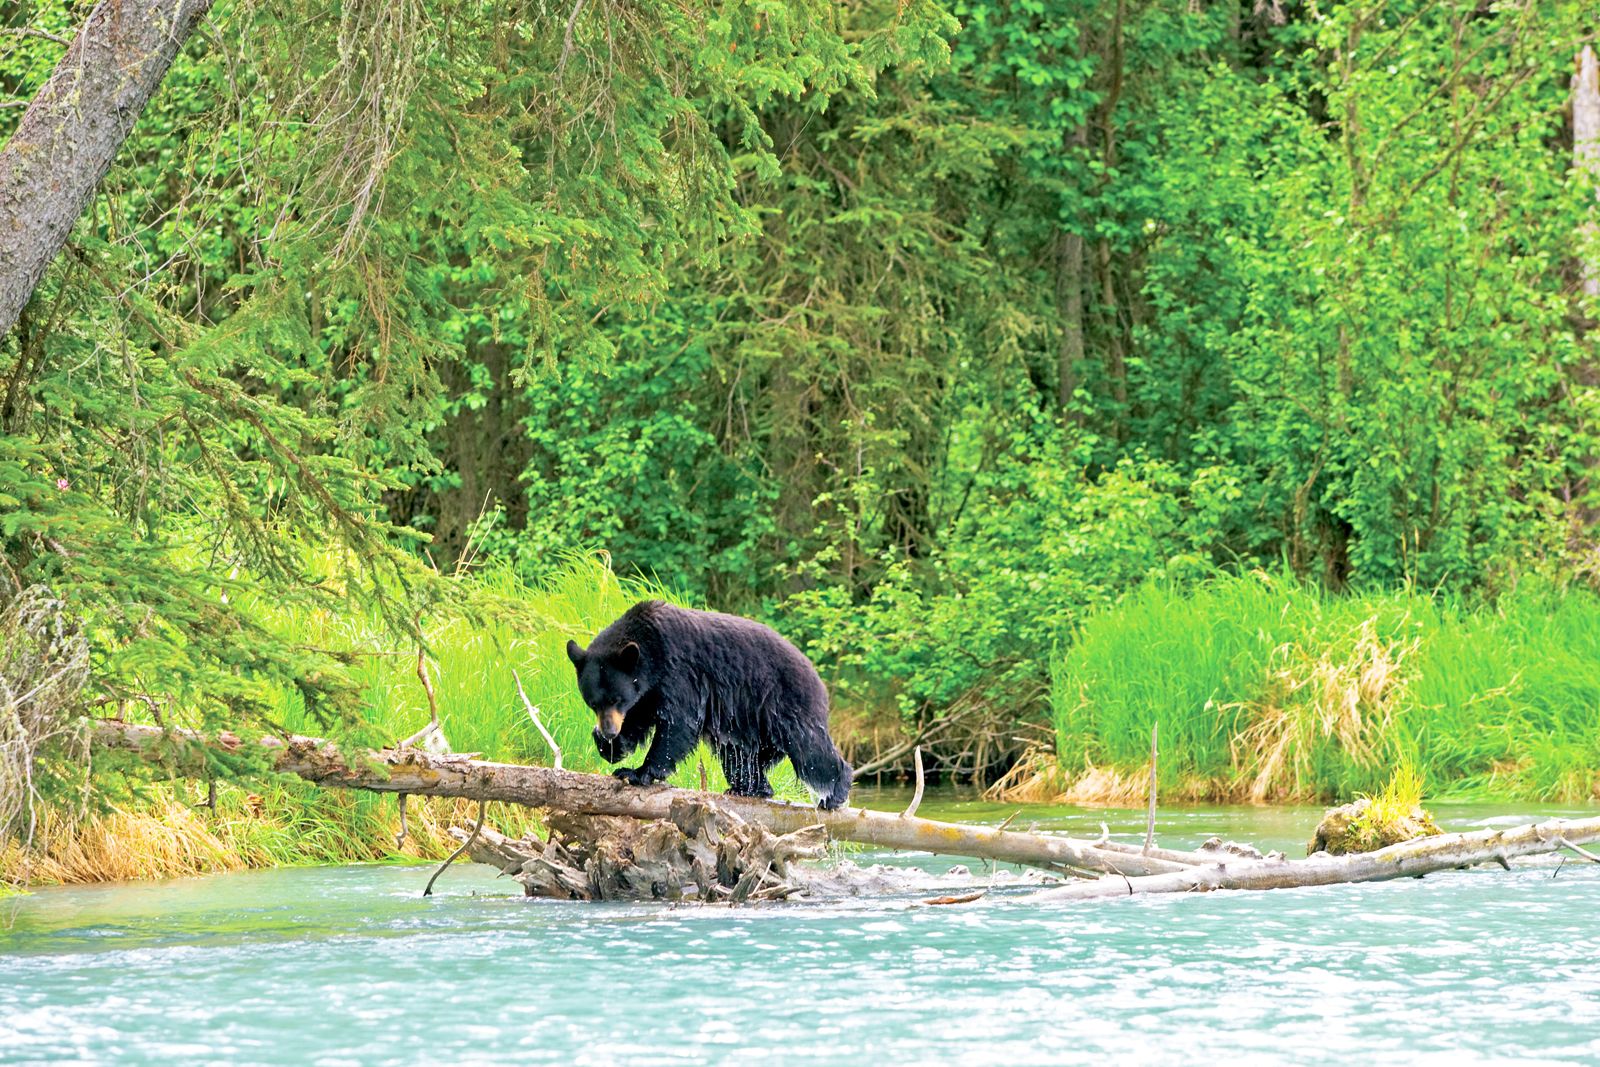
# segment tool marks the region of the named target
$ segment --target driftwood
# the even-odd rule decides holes
[[[790,876],[794,860],[820,857],[827,841],[820,824],[780,836],[724,810],[714,801],[680,798],[673,801],[667,820],[642,821],[623,817],[552,812],[547,819],[548,841],[530,838],[515,842],[493,831],[479,832],[476,841],[464,831],[453,831],[473,860],[494,866],[524,885],[527,895],[575,900],[657,899],[661,900],[740,903],[750,900],[783,899],[806,888],[804,882]]]
[[[491,866],[522,884],[527,895],[572,900],[658,900],[721,903],[899,897],[929,905],[969,903],[994,892],[1029,891],[1060,882],[1060,876],[1032,868],[1015,873],[1003,868],[977,875],[959,863],[941,874],[909,866],[859,865],[843,857],[827,863],[802,863],[822,854],[825,836],[820,825],[779,837],[724,810],[719,800],[674,800],[670,820],[646,822],[618,817],[552,813],[546,818],[551,837],[514,840],[487,828],[475,836],[460,827],[450,830],[473,861]]]
[[[182,773],[205,775],[207,746],[239,754],[253,744],[273,769],[328,787],[509,802],[564,812],[569,832],[537,876],[526,864],[534,845],[510,843],[497,835],[469,844],[477,857],[498,855],[502,871],[512,860],[548,893],[605,897],[605,891],[591,881],[591,869],[611,887],[628,886],[631,896],[684,896],[692,883],[696,899],[729,899],[749,871],[759,871],[745,888],[746,899],[764,889],[781,896],[768,873],[826,837],[889,848],[969,856],[1101,876],[1033,893],[1032,900],[1062,902],[1147,894],[1291,888],[1393,879],[1488,863],[1508,868],[1512,858],[1567,850],[1593,860],[1581,845],[1600,840],[1600,817],[1427,837],[1367,853],[1333,856],[1321,852],[1300,861],[1215,839],[1193,852],[1096,840],[959,825],[861,809],[819,810],[806,806],[662,787],[634,788],[612,778],[405,749],[365,753],[362,759],[347,759],[328,741],[303,737],[245,742],[228,735],[210,741],[197,734],[103,720],[94,723],[93,738],[99,745],[130,750]],[[677,850],[688,858],[675,876],[666,866],[630,875],[615,865],[630,849],[605,825],[570,821],[572,816],[617,816],[650,824],[624,833],[653,835],[654,857]],[[729,817],[728,826],[748,824],[749,854],[703,884],[694,869],[694,861],[709,862],[695,842],[712,847],[700,824],[708,810]]]
[[[238,754],[253,744],[276,772],[293,774],[322,787],[507,802],[580,814],[623,816],[643,820],[669,819],[672,802],[681,798],[714,799],[721,809],[782,836],[820,823],[830,839],[883,847],[994,860],[1046,868],[1135,876],[1179,872],[1185,865],[1163,857],[1103,847],[1103,842],[942,822],[857,808],[822,811],[811,806],[682,790],[660,785],[643,788],[626,785],[612,777],[472,759],[464,755],[441,755],[413,749],[366,752],[358,759],[347,759],[334,744],[321,739],[296,736],[286,740],[269,737],[250,742],[228,735],[212,740],[192,731],[172,730],[98,719],[92,732],[96,745],[132,751],[181,773],[205,775],[207,747]]]
[[[1600,839],[1600,817],[1576,820],[1557,819],[1516,827],[1423,837],[1372,852],[1335,856],[1320,852],[1302,860],[1288,860],[1278,852],[1267,856],[1238,854],[1224,845],[1194,855],[1212,857],[1176,873],[1132,878],[1106,877],[1041,891],[1034,900],[1071,901],[1149,894],[1202,892],[1222,889],[1263,890],[1389,880],[1490,863],[1509,869],[1509,859],[1568,850],[1592,859],[1579,845]]]

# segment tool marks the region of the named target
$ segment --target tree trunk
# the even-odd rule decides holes
[[[1593,46],[1585,45],[1579,55],[1572,90],[1574,158],[1574,169],[1591,188],[1596,199],[1600,201],[1600,67]],[[1579,256],[1582,294],[1588,306],[1583,309],[1586,316],[1594,313],[1600,301],[1600,248],[1595,247],[1600,235],[1594,222],[1590,221],[1580,231]]]
[[[1062,228],[1057,233],[1057,263],[1056,294],[1057,310],[1061,323],[1061,335],[1058,353],[1058,416],[1064,424],[1071,420],[1071,404],[1078,385],[1077,377],[1085,356],[1084,329],[1084,239],[1081,233]],[[1064,151],[1071,155],[1080,155],[1088,144],[1088,126],[1080,124],[1065,138]],[[1072,223],[1075,227],[1084,224],[1080,217]]]
[[[102,177],[198,21],[210,7],[213,0],[102,0],[91,12],[48,81],[38,92],[0,155],[0,337],[10,333],[43,274],[88,205]]]
[[[1109,238],[1102,237],[1098,243],[1098,262],[1100,278],[1100,303],[1106,326],[1106,348],[1107,370],[1115,403],[1113,422],[1116,440],[1122,441],[1126,434],[1128,411],[1128,381],[1122,319],[1117,300],[1112,250]],[[1101,186],[1102,197],[1111,181],[1117,162],[1116,113],[1124,85],[1126,0],[1118,0],[1112,19],[1107,60],[1110,82],[1100,110],[1104,175]]]
[[[1578,55],[1577,69],[1572,86],[1574,169],[1600,202],[1600,63],[1592,46],[1586,44]],[[1580,228],[1578,236],[1578,256],[1581,282],[1578,321],[1588,327],[1600,312],[1600,227],[1592,218]],[[1585,475],[1577,487],[1576,538],[1580,541],[1592,540],[1593,532],[1600,529],[1600,505],[1591,502],[1600,472],[1600,456],[1587,456],[1584,462]],[[1600,387],[1600,362],[1592,357],[1592,348],[1590,358],[1577,363],[1571,371],[1574,383],[1583,388]]]
[[[1077,372],[1084,358],[1083,313],[1083,237],[1078,234],[1063,231],[1058,234],[1057,304],[1061,322],[1061,337],[1058,355],[1058,416],[1064,422],[1071,420],[1072,401],[1077,388]]]
[[[1123,875],[1149,875],[1183,870],[1183,864],[1155,855],[1133,854],[1102,848],[1095,842],[1041,834],[953,824],[856,808],[822,811],[812,807],[743,797],[717,796],[663,786],[639,787],[626,785],[612,777],[430,754],[416,749],[367,753],[362,760],[347,760],[330,741],[296,736],[285,741],[263,737],[255,750],[276,772],[292,774],[323,787],[507,802],[580,814],[625,816],[637,819],[668,819],[675,799],[708,799],[742,819],[781,835],[821,824],[830,837],[883,847],[988,859],[1056,869],[1064,867]],[[239,756],[250,752],[249,743],[227,734],[212,742],[195,733],[97,719],[92,737],[96,746],[128,750],[181,774],[209,777],[207,749]]]

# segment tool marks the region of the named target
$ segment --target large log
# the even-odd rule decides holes
[[[706,799],[712,795],[658,785],[644,788],[626,785],[612,777],[435,754],[411,748],[364,753],[360,759],[347,759],[332,742],[312,737],[264,738],[250,743],[229,735],[210,740],[197,733],[96,719],[92,736],[98,746],[128,750],[171,767],[175,772],[200,776],[209,774],[208,748],[236,755],[254,744],[276,772],[291,774],[324,787],[514,803],[581,814],[614,815],[648,820],[667,819],[674,799]],[[858,808],[821,811],[811,806],[720,795],[714,801],[747,822],[756,823],[782,836],[820,823],[832,839],[888,848],[970,857],[1056,869],[1064,868],[1125,876],[1145,876],[1183,871],[1184,864],[1160,856],[1129,853],[1102,847],[1096,842],[1054,835],[954,824]]]
[[[1107,877],[1041,891],[1030,898],[1043,901],[1074,901],[1147,894],[1203,892],[1222,889],[1265,890],[1388,880],[1489,863],[1508,867],[1511,858],[1556,852],[1600,840],[1600,817],[1575,820],[1556,819],[1522,826],[1424,837],[1371,852],[1336,856],[1321,853],[1302,859],[1231,857],[1166,874],[1133,878]]]

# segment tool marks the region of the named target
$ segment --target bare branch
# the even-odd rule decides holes
[[[71,40],[45,30],[29,27],[9,27],[0,29],[0,33],[15,36],[40,38],[51,41],[65,47],[71,46]]]
[[[512,672],[518,693],[532,721],[552,751],[555,769],[562,770],[562,753],[560,747],[550,732],[546,729],[540,717],[538,708],[531,703],[524,689],[517,671],[513,668]],[[703,763],[701,768],[702,790],[705,786]]]
[[[925,782],[925,775],[920,746],[918,746],[913,753],[916,779],[915,790],[912,800],[901,815],[902,818],[913,818],[924,794]]]

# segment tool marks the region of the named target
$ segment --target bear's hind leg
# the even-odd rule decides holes
[[[742,747],[732,746],[718,746],[716,753],[728,783],[728,794],[766,799],[773,796],[773,790],[767,778],[767,772],[777,760]]]

